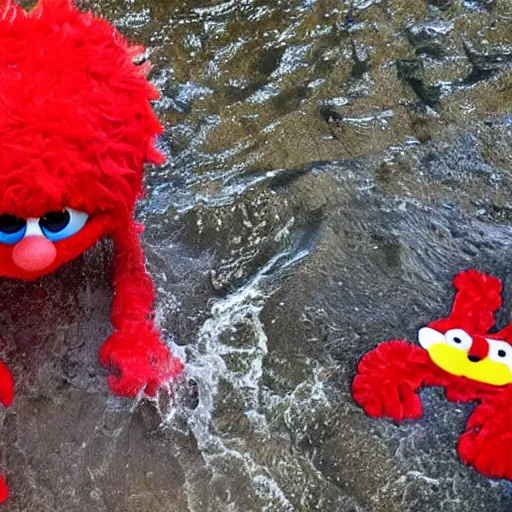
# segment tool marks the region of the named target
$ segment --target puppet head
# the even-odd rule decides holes
[[[50,272],[82,253],[103,236],[125,229],[131,220],[135,200],[141,191],[144,162],[160,163],[163,159],[153,146],[154,138],[162,129],[151,108],[150,101],[158,98],[158,92],[146,79],[150,65],[135,66],[132,59],[143,52],[141,47],[132,47],[106,20],[78,11],[69,0],[41,0],[29,13],[10,1],[0,1],[0,276],[27,279],[33,279]]]
[[[457,291],[450,315],[445,319],[435,321],[419,330],[418,338],[421,346],[427,350],[433,362],[447,372],[459,376],[463,376],[476,381],[496,385],[512,384],[512,324],[495,334],[487,334],[494,324],[494,313],[501,305],[501,282],[496,278],[470,270],[457,275],[454,281],[454,285]]]

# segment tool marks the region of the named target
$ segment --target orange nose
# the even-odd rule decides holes
[[[35,272],[43,270],[51,265],[56,258],[57,252],[54,244],[42,236],[34,236],[26,237],[16,244],[13,249],[12,256],[15,265],[21,269],[30,272]]]

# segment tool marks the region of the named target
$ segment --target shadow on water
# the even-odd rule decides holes
[[[512,289],[508,256],[512,242],[512,158],[512,3],[507,0],[272,0],[180,1],[94,0],[80,3],[109,17],[130,40],[146,43],[153,68],[152,79],[163,93],[155,106],[167,129],[159,145],[169,157],[166,165],[147,170],[147,199],[140,205],[148,264],[158,288],[157,318],[168,342],[187,362],[188,390],[175,390],[176,407],[170,406],[166,393],[149,405],[110,398],[95,353],[110,330],[107,313],[110,302],[108,246],[98,249],[36,285],[5,283],[1,294],[5,307],[0,313],[5,357],[14,368],[19,387],[16,405],[2,415],[4,440],[1,453],[14,493],[6,511],[120,512],[385,511],[469,511],[504,512],[512,509],[511,485],[487,480],[462,464],[455,454],[456,441],[471,407],[447,403],[435,389],[423,394],[426,413],[421,421],[400,426],[368,419],[350,400],[350,383],[360,356],[380,341],[404,336],[413,341],[417,327],[446,313],[451,302],[451,275],[471,265],[495,273],[504,280],[506,297],[500,322],[509,320]]]

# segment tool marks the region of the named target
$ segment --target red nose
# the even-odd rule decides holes
[[[468,359],[473,362],[477,362],[487,357],[489,350],[489,345],[487,341],[481,336],[474,336],[472,344],[470,349],[468,353]]]
[[[57,253],[54,244],[42,236],[37,236],[28,236],[23,239],[14,246],[12,254],[13,261],[18,268],[29,272],[35,272],[43,270],[51,265],[55,260]]]

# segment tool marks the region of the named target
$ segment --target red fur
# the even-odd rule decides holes
[[[480,403],[468,419],[465,432],[461,435],[458,445],[459,455],[466,464],[471,465],[488,477],[512,479],[512,459],[508,456],[512,449],[512,385],[494,386],[447,373],[432,362],[427,351],[418,346],[402,341],[390,341],[379,345],[361,359],[352,386],[353,399],[372,417],[388,417],[398,422],[408,419],[416,419],[422,415],[421,401],[417,393],[423,386],[440,386],[445,388],[446,398],[451,401],[476,401]],[[501,305],[501,284],[498,279],[472,270],[458,274],[453,281],[457,291],[449,318],[432,322],[428,326],[442,332],[455,328],[461,328],[474,337],[482,336],[512,342],[512,323],[496,334],[487,334],[494,324],[494,314]]]
[[[141,189],[143,165],[148,160],[161,160],[153,146],[154,136],[162,131],[148,101],[157,97],[156,89],[145,79],[150,68],[132,64],[133,51],[125,40],[107,21],[76,10],[67,2],[60,0],[43,0],[28,14],[9,3],[5,4],[0,22],[0,160],[0,211],[22,217],[31,216],[38,217],[49,211],[56,211],[66,206],[82,211],[93,212],[131,211]]]
[[[151,320],[154,295],[153,283],[144,269],[144,259],[137,235],[137,226],[132,222],[127,229],[121,225],[112,233],[115,245],[114,286],[116,290],[111,315],[112,324],[117,331],[105,342],[100,352],[100,362],[105,366],[113,368],[119,373],[108,378],[109,386],[114,393],[134,398],[142,389],[149,395],[154,395],[162,382],[174,379],[182,372],[183,364],[177,359],[172,357],[167,348],[161,343],[159,335]]]
[[[7,367],[4,363],[0,362],[0,402],[4,407],[8,407],[12,404],[14,396],[14,382],[11,374]]]
[[[0,504],[5,502],[7,500],[9,493],[5,478],[4,476],[0,475]]]
[[[144,258],[133,217],[134,202],[141,193],[144,163],[161,163],[163,159],[154,146],[154,139],[163,130],[151,108],[150,101],[158,98],[158,92],[147,80],[149,65],[136,66],[132,59],[143,51],[140,46],[131,46],[107,20],[77,10],[69,0],[41,0],[30,13],[10,1],[0,0],[0,214],[9,214],[26,219],[69,208],[88,213],[89,219],[85,227],[75,235],[55,243],[57,258],[51,266],[39,272],[23,272],[12,262],[13,245],[0,244],[0,276],[31,280],[53,271],[85,251],[105,236],[112,237],[115,246],[114,295],[112,321],[115,331],[100,350],[100,362],[115,372],[107,381],[114,394],[132,397],[142,392],[153,396],[161,384],[178,377],[183,367],[162,342],[152,319],[154,292],[152,281],[144,269]],[[13,378],[4,365],[0,363],[0,402],[7,407],[13,400]],[[8,495],[5,481],[0,478],[0,502]]]
[[[432,322],[429,326],[442,332],[455,328],[463,328],[475,335],[484,335],[494,326],[494,313],[501,307],[501,283],[497,278],[480,273],[474,270],[470,270],[459,274],[453,280],[454,287],[457,291],[449,318]]]

